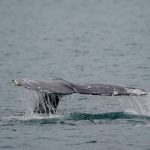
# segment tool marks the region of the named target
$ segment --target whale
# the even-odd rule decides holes
[[[36,104],[33,110],[33,113],[42,114],[55,114],[57,110],[58,105],[61,98],[66,95],[69,95],[77,93],[78,94],[94,95],[107,96],[140,96],[149,94],[147,90],[132,87],[113,84],[93,83],[77,83],[69,82],[63,79],[59,78],[53,79],[49,81],[33,80],[24,78],[24,79],[11,80],[16,85],[32,91],[35,91],[41,94],[40,95],[38,98],[38,104]]]

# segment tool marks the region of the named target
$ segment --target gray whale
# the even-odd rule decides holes
[[[35,113],[53,114],[56,112],[59,101],[62,96],[73,94],[75,93],[82,94],[100,95],[105,96],[124,96],[129,95],[133,96],[134,95],[139,96],[148,94],[148,92],[142,89],[133,88],[133,87],[124,86],[109,84],[89,83],[79,84],[66,81],[62,79],[54,79],[48,82],[47,81],[43,81],[24,79],[20,79],[16,80],[12,80],[15,85],[23,87],[27,89],[35,91],[40,92],[42,96],[39,98],[39,102],[38,105],[36,105],[33,111]]]

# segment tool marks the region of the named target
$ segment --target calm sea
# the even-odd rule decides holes
[[[150,90],[150,0],[49,0],[0,0],[0,96],[0,150],[72,150],[134,150],[150,150],[150,96],[142,97],[108,97],[80,95],[75,94],[62,100],[59,106],[57,115],[46,117],[32,116],[26,117],[24,113],[28,107],[24,105],[28,100],[28,95],[24,96],[25,92],[14,86],[11,82],[12,79],[23,78],[46,80],[59,77],[72,82],[82,83],[86,82],[107,83],[126,85]]]

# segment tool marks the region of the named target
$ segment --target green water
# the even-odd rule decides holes
[[[97,150],[101,149],[116,150],[150,150],[150,97],[115,97],[80,95],[75,94],[70,97],[63,98],[59,106],[57,115],[46,117],[38,116],[34,115],[30,116],[25,115],[25,103],[28,102],[28,96],[24,96],[24,92],[20,89],[16,88],[10,80],[24,77],[33,79],[48,80],[59,77],[69,81],[80,83],[81,82],[111,83],[136,87],[150,90],[150,65],[150,1],[148,0],[61,0],[23,0],[0,0],[0,96],[0,149],[5,150],[13,149],[18,150],[22,149],[29,150],[48,150],[63,150],[77,149],[84,150]]]

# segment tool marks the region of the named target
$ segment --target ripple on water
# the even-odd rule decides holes
[[[150,116],[137,115],[129,113],[123,112],[113,112],[105,113],[93,114],[74,112],[76,113],[72,113],[65,115],[58,115],[42,116],[36,115],[38,114],[31,116],[16,116],[14,115],[2,118],[6,121],[3,125],[0,126],[10,125],[8,126],[13,125],[17,122],[22,123],[42,124],[64,124],[73,125],[77,124],[75,122],[85,121],[89,121],[94,123],[97,121],[101,121],[99,122],[105,121],[112,121],[110,122],[117,120],[121,121],[122,119],[122,123],[125,119],[126,121],[126,123],[133,124],[139,123],[141,124],[145,124],[145,122],[149,122],[150,120]],[[73,124],[72,121],[75,121]],[[104,122],[106,123],[108,122]]]

